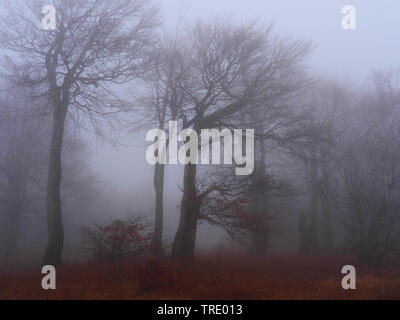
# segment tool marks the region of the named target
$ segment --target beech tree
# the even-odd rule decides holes
[[[302,163],[304,174],[304,181],[308,189],[308,214],[302,213],[299,220],[299,228],[301,240],[300,251],[309,254],[321,252],[332,252],[334,241],[334,216],[332,210],[332,194],[331,190],[336,170],[335,154],[337,150],[341,129],[339,125],[345,114],[349,115],[349,106],[351,93],[349,89],[331,80],[320,79],[318,84],[313,87],[307,95],[314,111],[313,116],[310,120],[314,126],[321,128],[319,134],[312,137],[306,142],[295,148],[291,148],[292,155]]]
[[[20,230],[21,221],[27,208],[33,206],[33,200],[42,190],[40,184],[47,157],[46,151],[46,146],[40,143],[41,139],[48,133],[48,128],[44,123],[44,119],[29,111],[26,106],[30,101],[18,99],[10,95],[1,97],[0,102],[0,111],[1,115],[0,122],[0,207],[5,211],[0,216],[2,228],[2,244],[5,250],[5,255],[15,255],[18,250],[18,241]]]
[[[343,128],[335,159],[337,163],[338,176],[333,196],[333,200],[341,215],[339,220],[348,234],[348,245],[357,255],[359,262],[376,268],[380,266],[387,254],[392,253],[398,253],[400,249],[400,223],[399,208],[400,174],[399,170],[400,152],[399,144],[400,138],[399,122],[400,92],[400,72],[385,73],[377,72],[372,75],[370,83],[370,90],[359,98],[357,105],[353,106],[352,111],[341,123]]]
[[[157,41],[151,61],[151,67],[148,73],[144,76],[146,93],[139,98],[139,104],[143,113],[144,123],[152,123],[160,129],[166,132],[166,143],[169,143],[168,121],[177,120],[180,113],[183,107],[185,96],[180,85],[188,75],[188,70],[190,70],[190,66],[186,65],[187,61],[185,57],[186,50],[183,44],[178,45],[177,39],[166,37],[162,37]],[[154,229],[151,247],[152,253],[156,256],[161,256],[163,253],[162,247],[164,180],[165,165],[161,163],[156,163],[154,169],[153,183],[155,192],[155,206]]]
[[[22,241],[25,237],[26,233],[31,234],[41,223],[44,213],[45,206],[47,166],[49,151],[49,142],[47,138],[51,130],[50,116],[37,112],[41,102],[20,98],[24,95],[16,88],[4,87],[7,92],[0,99],[0,111],[2,116],[0,120],[0,209],[0,224],[1,228],[0,233],[1,243],[5,250],[0,250],[7,256],[14,256],[23,252],[27,244]],[[70,212],[71,203],[76,209],[72,211],[82,214],[83,202],[79,203],[81,198],[88,198],[94,191],[98,185],[93,177],[89,167],[87,154],[84,153],[86,145],[71,134],[71,127],[66,127],[63,150],[64,150],[63,165],[64,178],[61,188],[61,195],[64,205],[64,212]],[[24,229],[30,224],[29,230]],[[33,218],[34,223],[28,222]]]
[[[146,0],[58,0],[50,1],[56,12],[56,25],[54,30],[44,30],[41,23],[42,9],[49,2],[41,0],[4,1],[2,6],[5,10],[0,23],[0,47],[14,54],[2,58],[5,76],[16,84],[31,90],[33,96],[46,98],[48,102],[48,109],[53,118],[47,186],[47,218],[49,238],[42,264],[55,266],[60,264],[64,238],[61,210],[60,188],[62,176],[61,157],[65,122],[68,117],[76,120],[85,115],[89,116],[90,122],[95,123],[96,119],[111,115],[127,106],[116,94],[114,84],[122,84],[135,78],[143,72],[154,29],[158,25],[157,10]]]
[[[263,105],[266,109],[270,105],[277,106],[276,101],[299,90],[303,84],[304,78],[298,77],[301,73],[302,63],[304,59],[310,51],[310,45],[306,42],[274,38],[270,27],[260,27],[253,23],[240,25],[199,22],[188,35],[187,44],[191,51],[185,56],[190,62],[191,67],[190,76],[180,84],[185,95],[185,103],[180,116],[183,129],[189,128],[193,130],[200,136],[201,129],[225,128],[233,128],[237,122],[238,117],[242,117],[245,110],[249,112],[258,112]],[[184,169],[183,194],[180,209],[180,221],[173,245],[173,256],[192,256],[194,251],[197,224],[199,217],[199,203],[196,196],[196,164],[188,163]],[[261,132],[260,136],[267,132]]]

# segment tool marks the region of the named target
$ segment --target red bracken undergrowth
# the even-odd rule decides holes
[[[366,269],[361,270],[350,257],[321,257],[275,256],[259,257],[238,253],[225,253],[217,252],[200,255],[194,260],[168,260],[160,261],[149,258],[136,259],[135,262],[123,261],[116,263],[92,263],[65,265],[57,269],[57,290],[45,291],[41,288],[41,274],[39,269],[0,274],[0,299],[218,299],[400,299],[400,271],[386,269],[377,273]],[[345,291],[341,287],[341,267],[347,264],[354,264],[357,270],[357,289]]]

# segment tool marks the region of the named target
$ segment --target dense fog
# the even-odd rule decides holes
[[[357,15],[356,30],[343,30],[343,1],[229,0],[97,1],[71,0],[55,1],[57,24],[54,30],[42,30],[43,7],[47,1],[0,1],[0,46],[1,67],[0,118],[0,256],[0,268],[10,269],[42,263],[55,264],[93,259],[88,231],[103,226],[118,226],[137,218],[150,229],[148,251],[157,256],[192,256],[199,252],[223,247],[257,254],[354,255],[363,264],[379,267],[388,255],[397,255],[400,245],[400,170],[400,68],[398,55],[400,51],[399,4],[394,1],[352,1]],[[145,140],[150,129],[165,130],[168,147],[174,137],[168,129],[170,121],[177,121],[179,132],[188,128],[200,134],[201,130],[254,129],[254,169],[247,175],[235,175],[235,162],[222,165],[184,164],[150,164],[145,155],[153,142]],[[230,142],[224,138],[220,152]]]

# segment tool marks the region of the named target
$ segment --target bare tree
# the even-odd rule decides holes
[[[350,101],[350,91],[334,81],[321,79],[306,92],[303,98],[310,106],[312,111],[305,125],[309,128],[316,128],[315,134],[310,136],[302,142],[290,147],[290,154],[295,161],[300,163],[299,171],[303,172],[301,179],[306,188],[298,195],[305,198],[306,203],[299,217],[300,253],[312,254],[319,253],[323,249],[325,253],[331,251],[333,246],[333,221],[330,199],[331,180],[336,171],[336,165],[334,158],[340,130],[338,125],[344,114],[348,114],[347,108]]]
[[[158,41],[153,53],[150,71],[145,77],[146,94],[139,99],[144,112],[145,123],[154,122],[157,127],[169,134],[168,122],[178,120],[178,116],[179,110],[182,110],[185,96],[182,92],[180,85],[188,75],[189,66],[187,66],[185,56],[186,50],[183,44],[178,44],[178,39],[170,38],[165,36]],[[163,207],[164,185],[164,177],[165,165],[161,163],[155,163],[153,183],[155,191],[155,219],[153,237],[151,247],[152,251],[155,256],[161,256],[163,253],[162,245],[163,225]],[[168,145],[169,137],[166,137]]]
[[[140,75],[152,37],[152,33],[158,22],[155,9],[145,0],[53,0],[52,4],[56,11],[56,29],[51,31],[42,29],[40,21],[43,6],[49,3],[41,0],[27,1],[4,1],[5,15],[2,19],[0,27],[0,47],[13,52],[13,57],[6,57],[3,61],[9,79],[17,84],[31,89],[35,97],[47,97],[53,119],[47,187],[47,217],[49,238],[42,264],[60,265],[64,238],[61,210],[60,188],[61,182],[61,155],[65,121],[68,114],[76,120],[83,114],[89,115],[90,120],[112,114],[124,106],[113,89],[112,85],[126,82]]]
[[[398,73],[387,74],[379,72],[373,74],[371,90],[360,98],[358,103],[353,109],[352,114],[347,117],[344,125],[346,129],[341,139],[336,158],[340,180],[334,195],[335,205],[342,210],[341,221],[349,235],[351,248],[358,255],[359,262],[378,268],[388,253],[398,252],[400,246],[399,229],[400,225],[399,208],[399,186],[400,178],[398,165],[400,157],[399,143],[400,139],[399,122],[400,93],[399,86],[400,82]]]
[[[217,23],[198,23],[189,35],[188,40],[190,51],[186,58],[190,60],[192,66],[189,79],[181,85],[187,98],[185,105],[180,114],[183,128],[192,128],[199,136],[202,129],[208,129],[226,127],[232,127],[242,115],[239,111],[249,110],[253,107],[268,106],[283,96],[292,94],[301,87],[299,77],[302,61],[310,50],[310,44],[303,42],[299,42],[288,39],[273,39],[270,28],[260,28],[255,24],[236,25]],[[199,204],[196,200],[196,164],[189,163],[184,170],[183,195],[181,203],[180,221],[173,247],[173,256],[191,256],[194,250]]]
[[[2,237],[6,255],[15,255],[18,249],[17,245],[19,236],[19,231],[23,214],[28,207],[33,205],[32,199],[41,192],[40,183],[43,176],[44,163],[47,158],[45,150],[47,146],[41,143],[41,139],[49,132],[43,122],[44,119],[29,111],[26,106],[29,102],[14,98],[10,95],[1,98],[0,105],[1,118],[0,121],[0,205],[3,206],[5,212],[0,218],[4,227],[4,236]]]

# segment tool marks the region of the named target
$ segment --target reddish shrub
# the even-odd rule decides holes
[[[108,225],[101,225],[94,227],[83,227],[81,230],[81,234],[82,240],[86,248],[96,260],[113,260],[128,256],[135,256],[149,251],[152,235],[152,225],[143,221],[145,217],[141,216],[135,216],[137,217],[129,218],[127,221],[117,220]]]

